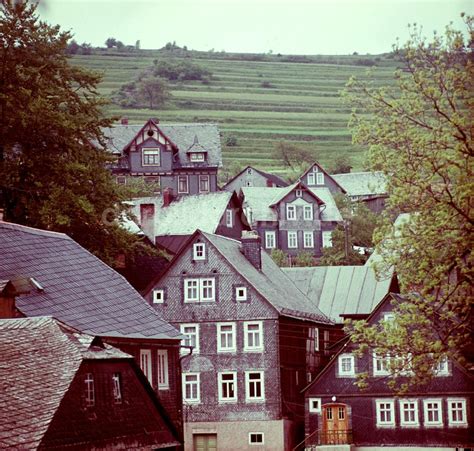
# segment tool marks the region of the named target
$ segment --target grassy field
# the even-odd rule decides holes
[[[117,116],[127,116],[131,122],[142,122],[150,117],[157,117],[162,122],[217,122],[221,131],[225,165],[230,166],[234,162],[241,165],[251,164],[260,168],[278,172],[282,171],[281,163],[271,158],[275,142],[286,141],[308,149],[324,165],[330,169],[335,156],[347,154],[355,171],[364,168],[364,150],[352,145],[350,132],[347,128],[350,110],[340,97],[340,91],[352,75],[362,78],[366,76],[367,67],[360,65],[364,57],[357,56],[313,58],[311,63],[283,62],[274,56],[267,61],[252,61],[239,59],[239,55],[234,55],[235,59],[224,59],[222,55],[202,54],[191,60],[212,72],[212,80],[208,85],[198,81],[172,84],[172,100],[164,107],[158,110],[140,109],[125,109],[112,105],[107,112]],[[158,52],[146,51],[139,56],[104,54],[74,57],[74,63],[103,72],[104,78],[99,91],[106,96],[126,82],[130,81],[143,69],[151,65],[154,59],[162,57]],[[396,62],[379,56],[374,74],[378,85],[391,84]],[[229,135],[237,138],[237,145],[232,147],[225,145]],[[262,87],[262,82],[267,82],[271,87]]]

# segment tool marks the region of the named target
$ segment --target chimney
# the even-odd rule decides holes
[[[0,280],[0,319],[9,318],[17,318],[23,316],[16,307],[16,298],[18,295],[30,293],[32,284],[36,289],[37,285],[42,290],[37,290],[42,292],[43,288],[34,278],[18,277],[14,280]]]
[[[253,231],[243,231],[241,239],[242,245],[241,249],[243,254],[256,269],[261,270],[261,244],[259,235]]]
[[[140,204],[140,224],[143,231],[148,238],[153,242],[155,242],[154,230],[155,204]]]
[[[128,125],[128,118],[126,117],[122,117],[121,121],[121,125]]]
[[[170,187],[168,187],[164,189],[163,194],[163,207],[166,207],[170,205],[173,199],[173,189]]]
[[[269,187],[273,187],[274,185],[272,181],[268,179],[266,179],[266,186]]]

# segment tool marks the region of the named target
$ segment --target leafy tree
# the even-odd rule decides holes
[[[113,102],[123,107],[141,108],[146,107],[153,109],[162,105],[171,97],[166,80],[159,77],[150,76],[145,76],[141,75],[137,80],[125,84],[117,91],[111,94]]]
[[[351,79],[345,94],[355,109],[351,124],[355,143],[369,146],[369,161],[372,169],[383,171],[387,178],[388,212],[384,224],[377,232],[378,251],[383,258],[378,270],[395,265],[403,290],[407,295],[406,302],[395,305],[396,327],[368,327],[364,322],[352,325],[353,339],[363,351],[370,347],[382,355],[404,356],[403,362],[409,362],[413,371],[404,383],[393,374],[392,385],[402,390],[411,384],[425,383],[432,376],[436,363],[446,356],[466,364],[465,355],[474,355],[473,336],[473,222],[474,177],[473,148],[474,74],[472,54],[474,38],[472,17],[464,17],[467,28],[467,43],[463,32],[448,26],[444,35],[435,34],[430,41],[423,37],[416,25],[407,44],[394,49],[405,67],[395,74],[396,88],[376,88],[369,83]],[[409,219],[394,229],[389,219],[400,212],[410,213]]]
[[[71,55],[77,54],[80,48],[80,46],[74,39],[70,41],[67,47],[66,52]]]
[[[297,255],[293,262],[294,266],[301,267],[310,267],[315,265],[315,263],[313,255],[311,252],[303,251]]]
[[[119,252],[134,252],[136,239],[120,228],[115,220],[121,215],[121,201],[123,197],[104,165],[110,160],[101,146],[103,139],[101,128],[112,123],[101,114],[104,101],[95,94],[100,77],[96,74],[70,64],[65,53],[71,34],[37,20],[35,5],[21,2],[2,2],[0,18],[0,53],[2,64],[0,71],[0,201],[4,207],[6,220],[35,227],[66,233],[108,263],[112,263]]]
[[[121,48],[122,50],[125,46],[122,41],[116,41],[116,45],[117,49],[121,50]]]
[[[152,67],[145,70],[145,73],[150,73],[154,76],[161,77],[171,81],[202,80],[209,80],[212,76],[211,72],[198,65],[186,60],[182,61],[173,59],[169,60],[162,60],[154,59]]]
[[[285,253],[280,249],[273,249],[271,252],[271,257],[276,264],[280,267],[284,267],[288,266],[288,259]]]
[[[315,156],[307,149],[299,147],[287,142],[278,142],[274,147],[272,155],[273,159],[280,161],[282,165],[290,170],[292,174],[287,175],[289,179],[296,179],[301,173],[305,165],[314,162]]]
[[[334,174],[350,173],[352,168],[351,162],[349,157],[345,155],[340,155],[335,158],[335,159],[331,167],[330,168],[331,173]]]
[[[363,265],[367,258],[365,257],[354,250],[353,246],[355,245],[353,238],[350,234],[346,237],[346,231],[344,226],[338,225],[332,233],[332,247],[324,247],[322,251],[322,256],[319,262],[319,266],[333,266],[356,265]],[[348,240],[346,244],[346,239]]]
[[[115,38],[111,37],[105,41],[106,48],[112,48],[117,46],[117,40]]]

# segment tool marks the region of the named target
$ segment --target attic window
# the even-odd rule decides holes
[[[147,131],[147,135],[151,137],[152,136],[154,135],[154,131],[150,129],[150,130]]]
[[[296,192],[296,197],[301,198],[302,196],[302,191],[301,189],[297,189]]]
[[[320,413],[321,411],[321,398],[309,398],[309,412],[314,413]]]
[[[205,161],[205,154],[201,152],[199,153],[191,153],[190,156],[190,160],[193,162],[201,162]]]
[[[236,300],[239,301],[247,301],[247,288],[245,287],[236,287]]]
[[[153,291],[153,304],[165,303],[164,302],[164,290],[162,289],[156,289],[154,290]]]
[[[203,243],[195,243],[193,247],[193,259],[196,260],[205,260],[206,256],[205,255],[205,244]]]

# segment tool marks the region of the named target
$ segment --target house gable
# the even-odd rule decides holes
[[[326,187],[334,194],[339,193],[346,194],[346,190],[321,166],[318,162],[314,162],[300,177],[299,179],[309,187]]]

